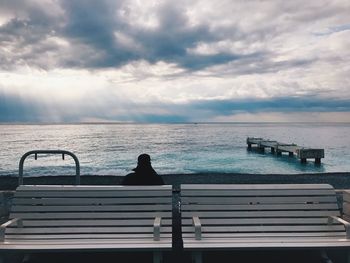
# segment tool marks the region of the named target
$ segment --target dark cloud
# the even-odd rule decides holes
[[[262,112],[330,112],[350,112],[350,100],[318,98],[317,96],[307,96],[305,97],[278,97],[267,99],[256,99],[256,98],[236,100],[213,100],[192,102],[191,105],[194,109],[210,111],[214,115],[230,115],[243,112],[255,113]]]
[[[156,8],[155,16],[160,26],[156,28],[137,27],[127,20],[123,13],[131,12],[128,8],[127,1],[73,1],[63,0],[59,2],[65,16],[53,16],[43,11],[43,6],[25,4],[21,5],[19,0],[16,6],[5,1],[4,5],[15,10],[21,6],[25,13],[21,16],[15,17],[0,27],[0,43],[4,46],[11,46],[12,52],[8,53],[0,52],[0,67],[8,70],[17,66],[24,65],[34,66],[46,69],[53,67],[71,67],[96,69],[101,68],[118,67],[136,60],[145,60],[151,63],[162,61],[178,64],[179,66],[189,70],[198,70],[214,65],[223,64],[246,57],[248,55],[236,54],[226,51],[211,55],[207,54],[192,54],[188,51],[200,43],[213,43],[225,39],[229,36],[210,29],[210,24],[191,25],[185,9],[180,5],[172,2],[162,4]],[[136,47],[127,43],[120,42],[116,37],[116,32],[121,34],[137,45]],[[68,46],[63,47],[53,41],[49,41],[50,36],[60,38],[68,42]]]
[[[23,99],[17,96],[3,94],[0,94],[0,122],[79,122],[83,120],[96,119],[111,121],[154,122],[158,123],[173,122],[182,122],[195,121],[204,119],[209,120],[214,117],[223,116],[229,116],[242,113],[261,113],[278,112],[282,113],[299,112],[350,112],[350,100],[326,99],[314,97],[287,97],[264,99],[218,100],[207,100],[193,101],[186,103],[177,104],[161,103],[140,103],[136,104],[129,101],[124,101],[119,105],[115,100],[111,99],[109,103],[102,104],[97,106],[92,103],[86,103],[86,101],[93,101],[93,98],[84,98],[73,105],[68,106],[63,103],[46,103],[38,99],[29,98]],[[164,112],[162,115],[158,112]]]

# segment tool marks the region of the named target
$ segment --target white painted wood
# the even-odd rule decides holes
[[[62,219],[64,220],[24,220],[24,224],[28,227],[36,227],[40,226],[44,227],[57,226],[57,227],[64,226],[117,226],[133,226],[148,225],[152,225],[154,220],[152,217],[148,219],[116,219],[110,220],[106,219],[102,219],[88,220],[90,219],[76,220],[72,219],[70,220]],[[162,226],[172,226],[172,219],[162,219]]]
[[[291,196],[283,197],[257,197],[253,196],[249,197],[233,197],[229,198],[217,197],[203,197],[183,196],[181,199],[183,204],[192,203],[204,202],[207,204],[240,204],[249,203],[270,204],[268,203],[275,204],[302,203],[311,202],[327,203],[328,202],[336,202],[336,198],[333,194],[333,196],[297,196],[289,197]]]
[[[107,185],[103,186],[91,185],[21,185],[15,190],[18,191],[33,191],[48,190],[50,191],[55,190],[59,191],[64,190],[74,191],[75,190],[82,190],[92,191],[90,190],[97,191],[99,190],[104,191],[133,191],[137,192],[150,191],[165,191],[167,192],[172,189],[172,185],[152,186],[124,186],[120,185],[112,186]]]
[[[328,247],[350,247],[350,241],[347,237],[343,221],[334,220],[330,225],[328,217],[338,218],[340,214],[334,189],[330,185],[320,184],[295,184],[291,185],[285,184],[275,185],[181,185],[182,211],[182,225],[184,248],[194,251],[212,250],[219,249],[277,248]],[[201,224],[201,240],[197,238],[194,227],[191,221],[193,217],[197,217]]]
[[[331,185],[327,184],[182,184],[181,186],[181,190],[182,192],[188,190],[204,190],[202,189],[211,190],[209,189],[216,190],[222,189],[235,190],[245,190],[243,189],[251,190],[255,189],[259,190],[266,189],[277,189],[281,190],[282,189],[309,189],[307,190],[314,189],[325,189],[334,190],[334,189]]]
[[[305,217],[317,217],[324,216],[322,217],[335,216],[339,216],[339,211],[282,211],[284,212],[278,211],[237,211],[229,212],[223,211],[218,215],[219,211],[185,211],[181,213],[185,219],[187,217],[198,216],[199,218],[204,217],[208,217],[215,218],[219,217],[224,218],[242,218],[242,217],[246,218],[267,217],[285,217],[283,218],[295,217],[299,218],[304,216]]]
[[[12,250],[25,249],[29,251],[103,251],[107,250],[134,251],[146,250],[160,252],[165,249],[170,249],[172,244],[172,186],[30,186],[20,186],[15,193],[11,210],[10,218],[20,218],[23,222],[23,228],[8,226],[5,233],[5,241],[0,243],[0,250],[5,249]]]
[[[239,218],[201,218],[202,225],[258,225],[262,224],[283,225],[324,225],[328,224],[328,218],[324,217],[312,217],[308,218],[243,218],[245,219]],[[189,218],[182,218],[182,225],[184,226],[188,225],[192,225],[192,220]],[[332,223],[337,225],[337,222]]]
[[[86,212],[74,213],[76,212],[66,213],[65,212],[59,213],[52,212],[46,213],[11,213],[15,217],[19,217],[23,219],[85,219],[83,218],[92,219],[102,219],[106,218],[115,219],[126,219],[131,218],[129,219],[144,218],[152,218],[158,216],[164,218],[171,218],[172,215],[171,212],[165,211],[167,212],[146,212],[140,211],[142,212],[106,212],[102,213],[98,212],[92,212],[90,213]]]
[[[104,233],[100,234],[92,233],[88,233],[86,234],[33,234],[29,235],[21,234],[17,234],[7,235],[6,238],[7,241],[12,240],[33,240],[37,239],[40,240],[47,240],[52,239],[56,240],[61,239],[101,239],[130,240],[128,239],[134,240],[153,239],[153,233],[125,233],[113,234],[115,233],[108,234]],[[166,233],[162,231],[160,235],[161,240],[168,240],[172,237],[170,232]]]
[[[165,211],[169,209],[169,203],[167,204],[150,204],[116,205],[72,205],[50,206],[35,206],[31,205],[31,206],[16,205],[10,210],[13,212],[84,212],[89,211],[110,212],[139,211],[152,211],[156,210],[161,211]]]
[[[154,198],[148,198],[136,197],[131,199],[129,198],[109,198],[101,197],[95,198],[86,197],[82,198],[78,197],[74,198],[58,197],[50,197],[38,198],[34,196],[32,200],[32,197],[26,197],[22,198],[17,196],[13,201],[13,205],[34,205],[38,204],[47,205],[60,205],[64,204],[69,205],[81,205],[85,204],[104,205],[113,205],[133,203],[140,204],[151,204],[149,205],[158,204],[168,204],[173,199],[170,197],[160,197],[155,200]],[[66,203],[69,201],[69,204]]]
[[[233,205],[227,204],[223,205],[219,204],[215,205],[211,204],[182,204],[182,211],[187,211],[187,210],[191,211],[195,210],[196,211],[214,211],[219,210],[224,211],[224,210],[228,211],[228,210],[232,211],[257,210],[276,210],[280,211],[289,210],[325,210],[323,209],[330,210],[338,210],[338,205],[335,203],[328,203],[323,204],[316,203],[312,204],[290,204],[287,206],[284,204],[249,204]]]
[[[278,237],[283,238],[292,236],[295,237],[339,237],[343,238],[345,237],[344,232],[298,232],[290,233],[286,232],[282,233],[281,232],[277,233],[273,232],[264,233],[258,232],[260,233],[251,233],[247,232],[249,233],[203,233],[202,235],[203,239],[218,238],[234,238],[232,239],[239,238],[245,238],[249,237],[254,238],[260,237],[269,238],[273,238]],[[191,232],[185,232],[181,235],[185,238],[195,238],[195,236],[193,230]]]

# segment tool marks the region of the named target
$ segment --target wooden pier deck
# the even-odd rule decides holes
[[[272,154],[280,155],[284,152],[286,152],[292,157],[295,155],[300,159],[301,163],[306,163],[307,159],[315,159],[315,164],[321,164],[321,158],[324,158],[324,149],[319,149],[302,147],[295,144],[282,143],[277,141],[271,140],[267,140],[260,138],[248,137],[247,140],[248,149],[252,149],[252,145],[256,145],[261,151],[265,151],[265,148],[270,148]]]

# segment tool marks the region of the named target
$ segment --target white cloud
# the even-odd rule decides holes
[[[202,1],[139,1],[115,1],[105,0],[98,3],[90,1],[76,3],[62,0],[36,0],[26,1],[15,0],[2,2],[0,10],[0,91],[7,94],[16,94],[24,98],[41,98],[56,105],[78,104],[87,98],[92,98],[97,108],[114,103],[120,105],[110,110],[114,113],[153,114],[167,115],[178,114],[171,106],[194,101],[257,99],[269,99],[289,97],[303,98],[313,96],[322,99],[350,100],[350,17],[350,2],[345,0],[329,1],[286,1],[282,0],[270,1]],[[264,113],[265,119],[290,120],[302,118],[300,114]],[[321,121],[336,115],[338,119],[346,119],[342,113],[327,113],[321,112],[312,117]],[[231,118],[251,120],[255,116],[242,113]],[[218,120],[230,118],[217,112],[218,116],[213,118]],[[184,112],[194,118],[198,112]],[[91,119],[104,119],[104,116],[92,116]],[[129,106],[142,104],[142,108]]]

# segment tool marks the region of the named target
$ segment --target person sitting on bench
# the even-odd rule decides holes
[[[153,168],[151,164],[151,160],[150,155],[146,154],[142,154],[138,156],[138,162],[137,167],[133,169],[134,172],[126,175],[122,182],[122,185],[164,185],[164,182],[160,175],[158,175],[156,171]]]

